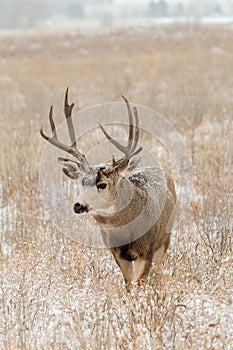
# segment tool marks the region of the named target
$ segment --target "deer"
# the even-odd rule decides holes
[[[52,136],[46,135],[41,127],[40,133],[43,138],[56,147],[72,156],[72,159],[59,157],[58,160],[65,175],[77,181],[78,189],[77,201],[72,208],[77,215],[84,215],[88,213],[93,216],[100,228],[104,245],[112,254],[121,271],[127,288],[134,283],[140,285],[147,279],[153,264],[157,267],[161,264],[169,245],[172,227],[174,223],[176,203],[177,199],[174,182],[165,170],[154,166],[138,167],[142,154],[143,148],[138,146],[140,135],[139,119],[137,108],[131,106],[126,97],[122,96],[125,104],[129,119],[128,128],[128,140],[126,146],[113,139],[101,123],[99,126],[107,140],[119,151],[124,155],[117,160],[113,155],[112,160],[90,166],[85,156],[78,149],[72,117],[73,103],[69,104],[68,89],[66,89],[64,103],[64,113],[68,128],[71,145],[67,145],[61,142],[58,137],[53,117],[53,105],[50,109],[49,116]]]

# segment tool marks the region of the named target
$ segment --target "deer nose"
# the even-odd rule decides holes
[[[74,204],[74,212],[78,214],[85,213],[83,212],[88,212],[88,208],[87,206],[83,206],[83,205],[77,202],[77,203]]]

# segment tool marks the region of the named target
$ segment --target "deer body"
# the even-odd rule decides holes
[[[130,185],[133,187],[133,195],[127,206],[122,210],[118,211],[118,208],[114,208],[115,210],[113,214],[94,214],[94,217],[100,226],[104,242],[108,246],[122,272],[126,283],[139,281],[147,276],[150,270],[153,260],[156,264],[160,263],[168,247],[170,240],[171,223],[169,229],[169,224],[176,201],[176,196],[173,183],[164,170],[154,167],[139,168],[131,174],[128,178],[120,180],[123,182],[119,195],[122,201],[128,202],[128,196],[126,193]],[[139,232],[139,237],[134,240],[135,232],[130,232],[131,226],[129,223],[139,217],[145,207],[147,201],[149,201],[148,209],[143,213],[143,217],[136,221],[136,238]],[[127,240],[131,243],[116,246],[121,240],[120,236],[123,236],[123,240]],[[145,225],[150,227],[144,234],[140,235],[144,230]],[[153,218],[156,215],[160,217],[154,222]],[[147,225],[144,221],[152,221]]]
[[[78,162],[63,158],[58,158],[66,175],[78,181],[79,195],[74,206],[74,213],[81,214],[89,213],[93,215],[100,227],[104,243],[111,252],[123,275],[126,283],[139,282],[148,275],[153,261],[157,264],[161,262],[170,242],[170,235],[174,217],[174,210],[176,202],[176,195],[173,181],[163,169],[152,167],[136,168],[141,158],[142,148],[137,149],[139,137],[138,117],[136,108],[131,109],[127,100],[123,97],[127,107],[129,118],[129,133],[127,146],[121,145],[109,135],[102,125],[100,126],[104,134],[111,143],[126,155],[118,161],[114,160],[100,165],[90,166],[85,157],[77,149],[74,129],[71,118],[71,114],[73,106],[68,104],[68,88],[65,97],[65,114],[72,144],[68,147],[58,140],[52,116],[52,107],[50,111],[50,122],[53,135],[49,137],[45,135],[41,128],[41,134],[46,140],[77,158]]]
[[[147,276],[150,270],[153,260],[156,264],[160,263],[168,247],[170,240],[170,231],[167,226],[175,205],[176,197],[172,180],[167,175],[163,170],[153,167],[139,168],[126,179],[122,179],[121,182],[131,182],[133,189],[133,195],[131,200],[123,210],[119,212],[116,207],[114,214],[95,214],[94,216],[101,228],[103,239],[105,243],[110,249],[117,263],[121,270],[126,282],[139,281]],[[142,232],[145,221],[150,217],[152,225],[146,233],[134,240],[134,232],[131,233],[132,237],[129,243],[115,247],[119,236],[128,237],[130,233],[121,229],[134,219],[138,218],[143,209],[148,198],[151,194],[158,197],[161,195],[162,199],[161,205],[163,209],[157,220],[153,224],[153,216],[158,214],[158,203],[155,203],[152,196],[147,210],[137,224],[137,231]],[[125,187],[129,187],[128,183],[122,186],[123,193],[119,193],[119,198],[125,198]],[[130,225],[125,228],[130,231]],[[111,233],[113,226],[116,229]],[[161,183],[164,186],[161,190]]]

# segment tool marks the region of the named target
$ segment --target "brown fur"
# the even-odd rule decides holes
[[[102,229],[102,233],[104,241],[111,251],[117,263],[122,270],[121,259],[124,259],[128,261],[133,261],[137,259],[142,259],[145,263],[145,268],[138,281],[147,277],[151,268],[152,263],[157,251],[160,258],[155,259],[157,263],[161,261],[169,245],[170,239],[170,229],[167,233],[167,226],[172,214],[176,201],[176,195],[173,180],[160,169],[156,169],[157,177],[161,176],[161,174],[166,177],[166,183],[164,184],[166,193],[166,197],[163,209],[158,219],[154,224],[147,232],[137,239],[127,244],[116,247],[110,247],[114,244],[114,240],[111,242],[111,237],[108,232],[108,228],[114,227],[115,228],[123,226],[137,217],[144,208],[148,193],[145,187],[145,181],[139,181],[144,177],[146,178],[145,173],[139,169],[133,179],[128,179],[133,187],[133,197],[127,206],[122,211],[107,215],[93,215]],[[127,283],[131,281],[124,277]],[[124,276],[125,276],[124,270],[122,272]],[[125,181],[123,179],[119,181]]]

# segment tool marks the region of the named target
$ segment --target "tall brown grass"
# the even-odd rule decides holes
[[[0,45],[1,57],[0,63],[1,183],[1,209],[0,224],[1,230],[0,347],[6,349],[221,349],[233,349],[232,325],[233,321],[232,236],[233,132],[232,111],[233,81],[232,28],[223,26],[187,26],[121,30],[106,34],[86,35],[79,33],[49,34],[2,37]],[[46,121],[50,104],[55,104],[57,121],[62,122],[62,104],[64,89],[69,86],[79,108],[108,101],[119,101],[122,93],[132,101],[155,109],[167,117],[180,132],[192,157],[194,174],[193,181],[194,191],[188,214],[174,232],[171,246],[162,268],[161,284],[155,286],[152,277],[144,286],[134,288],[131,294],[126,292],[121,275],[108,252],[82,246],[68,239],[53,226],[45,214],[40,195],[38,174],[44,142],[39,135],[40,125]]]

